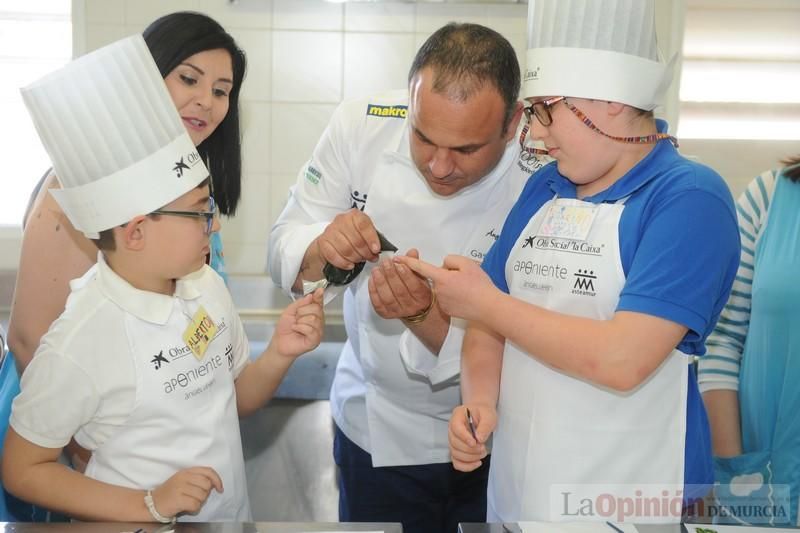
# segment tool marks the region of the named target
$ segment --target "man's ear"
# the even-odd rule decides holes
[[[143,249],[145,244],[145,239],[148,217],[145,215],[140,215],[132,219],[125,225],[114,230],[119,232],[117,235],[117,243],[127,250],[134,251],[139,251]]]
[[[520,101],[517,101],[514,110],[506,127],[505,134],[505,141],[507,142],[511,140],[516,135],[519,122],[523,114],[524,103]]]

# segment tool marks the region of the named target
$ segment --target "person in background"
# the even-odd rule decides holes
[[[215,21],[206,15],[190,12],[178,12],[161,17],[149,25],[142,34],[157,64],[185,126],[211,174],[213,192],[221,214],[231,215],[235,213],[241,193],[241,157],[238,100],[246,68],[245,56],[232,37]],[[50,171],[40,185],[24,227],[21,255],[9,322],[8,343],[20,374],[30,362],[42,336],[63,309],[69,290],[69,281],[83,275],[96,260],[96,247],[73,227],[49,192],[60,187],[58,177]],[[221,243],[217,233],[212,238],[211,264],[225,277]]]
[[[53,194],[72,224],[98,247],[97,264],[74,282],[63,314],[52,324],[21,380],[21,392],[14,400],[1,469],[7,489],[22,499],[82,520],[244,522],[252,521],[238,418],[259,409],[272,395],[295,358],[319,345],[323,329],[322,290],[292,303],[279,318],[267,349],[253,362],[243,326],[222,278],[205,264],[212,233],[219,229],[216,207],[209,185],[210,177],[194,142],[172,108],[171,99],[141,35],[117,42],[78,59],[23,90],[24,99],[63,187]],[[92,453],[84,475],[57,461],[63,448],[73,438]]]
[[[408,89],[343,103],[337,110],[292,189],[288,203],[272,229],[269,242],[269,271],[275,283],[289,293],[322,279],[325,263],[347,270],[362,262],[373,262],[344,291],[344,316],[348,339],[338,363],[331,393],[331,407],[335,424],[334,457],[339,469],[339,517],[341,521],[401,522],[405,532],[456,531],[458,523],[485,521],[487,466],[469,474],[453,471],[447,444],[447,422],[452,408],[459,403],[459,358],[464,325],[439,307],[427,282],[387,260],[378,262],[380,243],[377,231],[409,255],[442,258],[449,253],[461,253],[480,260],[498,236],[501,223],[529,176],[542,165],[533,148],[518,144],[523,105],[518,101],[521,74],[513,47],[495,31],[476,24],[449,24],[434,32],[418,51],[410,69]],[[327,301],[343,287],[326,288]]]
[[[246,57],[232,37],[216,21],[201,13],[177,12],[159,18],[146,28],[143,35],[185,126],[212,176],[212,188],[221,213],[230,216],[235,213],[241,190],[241,159],[238,100],[246,69]],[[58,178],[52,170],[45,174],[32,195],[23,223],[22,247],[9,323],[8,337],[9,353],[3,361],[1,404],[7,408],[0,412],[0,425],[6,429],[11,401],[19,392],[19,376],[30,362],[44,333],[63,310],[70,289],[69,281],[83,275],[97,260],[97,250],[93,243],[74,228],[49,191],[61,188]],[[10,521],[45,518],[6,494],[13,510],[0,516]],[[226,277],[220,235],[215,231],[211,237],[210,265],[222,276]],[[72,443],[69,447],[71,460],[78,468],[85,464],[87,454]],[[16,364],[17,371],[11,372],[4,367]]]
[[[784,160],[785,168],[765,172],[752,181],[737,202],[742,253],[732,294],[707,342],[708,354],[699,361],[698,379],[710,420],[717,481],[724,485],[739,481],[764,485],[754,488],[754,495],[780,497],[790,504],[789,512],[782,516],[769,516],[769,524],[798,525],[798,499],[800,495],[800,420],[797,415],[800,404],[800,389],[795,385],[794,378],[800,376],[800,338],[796,325],[800,314],[799,296],[794,279],[800,254],[800,155]],[[734,522],[753,522],[752,517],[736,516]]]
[[[463,405],[454,409],[450,423],[450,444],[454,467],[464,472],[481,468],[493,434],[488,503],[488,522],[606,520],[607,514],[586,512],[584,502],[602,503],[605,498],[662,498],[691,500],[706,493],[713,478],[708,424],[691,363],[693,355],[703,355],[705,342],[730,292],[739,258],[739,242],[732,197],[722,178],[711,169],[681,157],[665,124],[651,113],[669,82],[669,67],[658,61],[653,0],[539,0],[531,3],[525,95],[532,120],[531,134],[543,142],[555,160],[528,182],[481,267],[467,257],[447,256],[441,269],[408,256],[393,259],[429,279],[445,312],[469,320],[462,356]],[[649,507],[631,506],[622,521],[679,522],[682,516],[670,507],[648,511]]]

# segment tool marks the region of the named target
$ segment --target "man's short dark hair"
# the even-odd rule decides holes
[[[457,101],[464,101],[483,87],[485,83],[490,83],[496,88],[504,100],[506,108],[504,123],[504,130],[508,127],[514,112],[520,90],[521,79],[519,65],[515,51],[509,42],[501,35],[495,31],[482,25],[467,23],[449,23],[432,34],[421,47],[415,57],[409,72],[409,83],[424,67],[432,67],[434,71],[433,91],[446,94]]]

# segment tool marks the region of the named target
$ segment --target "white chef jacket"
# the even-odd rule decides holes
[[[406,115],[408,103],[407,91],[397,91],[376,97],[345,102],[338,107],[308,162],[301,169],[287,205],[270,232],[268,268],[275,283],[289,293],[307,248],[336,215],[354,207],[370,215],[376,227],[403,252],[413,247],[420,250],[420,258],[438,265],[447,254],[459,254],[481,260],[500,232],[504,219],[530,175],[544,163],[521,152],[517,139],[510,141],[499,163],[485,178],[449,197],[439,196],[431,191],[411,160]],[[348,338],[338,364],[331,393],[331,409],[336,422],[347,437],[372,455],[373,466],[413,465],[450,462],[447,432],[451,410],[461,402],[459,389],[460,353],[465,323],[454,318],[438,356],[430,351],[398,320],[384,320],[376,314],[368,299],[368,267],[344,292],[344,319]]]

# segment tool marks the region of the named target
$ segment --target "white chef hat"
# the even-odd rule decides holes
[[[111,44],[79,58],[23,89],[22,96],[63,188],[51,191],[73,226],[90,238],[98,238],[99,232],[122,224],[139,215],[150,213],[193,189],[210,175],[186,131],[154,61],[141,35],[136,35]]]
[[[654,0],[529,0],[528,15],[528,45],[523,93],[524,98],[550,96],[568,96],[619,102],[644,110],[652,110],[658,105],[671,81],[672,65],[660,60],[656,40]]]

